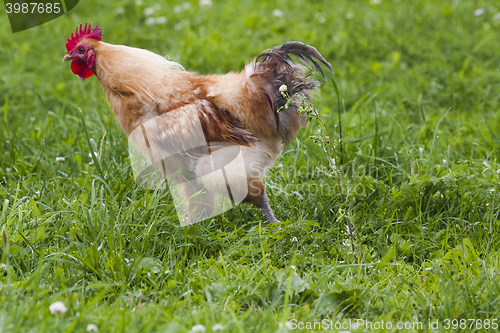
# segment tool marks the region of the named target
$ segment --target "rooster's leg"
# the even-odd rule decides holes
[[[261,201],[262,209],[269,223],[274,223],[279,222],[276,218],[271,207],[270,207],[267,195],[265,193],[262,197]]]
[[[272,208],[270,207],[268,198],[265,192],[265,186],[260,179],[254,179],[248,182],[248,192],[247,196],[244,201],[252,203],[256,207],[262,209],[269,223],[275,223],[279,222],[274,215]]]

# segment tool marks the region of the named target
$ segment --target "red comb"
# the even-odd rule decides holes
[[[67,51],[68,53],[74,49],[82,39],[90,38],[99,41],[101,40],[102,32],[101,28],[94,27],[93,31],[90,23],[86,23],[82,29],[82,24],[76,28],[76,35],[71,34],[71,38],[68,38],[66,45]]]

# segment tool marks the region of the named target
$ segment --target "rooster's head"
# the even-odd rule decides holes
[[[96,27],[92,28],[90,23],[86,23],[84,27],[77,27],[75,36],[72,33],[66,44],[66,48],[68,53],[64,56],[63,61],[67,61],[71,60],[71,68],[73,73],[79,76],[82,80],[88,78],[94,74],[93,70],[96,57],[91,45],[94,41],[101,41],[102,32],[100,28]]]

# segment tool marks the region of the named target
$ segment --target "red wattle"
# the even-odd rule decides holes
[[[80,62],[76,59],[74,59],[71,64],[71,68],[73,73],[77,75],[83,80],[93,75],[94,73],[88,68],[86,64]]]

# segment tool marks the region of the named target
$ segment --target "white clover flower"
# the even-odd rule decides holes
[[[49,309],[52,314],[56,314],[56,313],[60,314],[64,314],[67,312],[67,308],[65,307],[64,303],[60,301],[56,301],[49,306]]]
[[[478,17],[479,16],[483,15],[485,13],[485,9],[483,8],[479,8],[474,11],[474,15]]]
[[[191,329],[191,332],[196,333],[204,333],[206,331],[205,327],[201,324],[196,324],[198,325],[194,325]]]
[[[283,84],[283,85],[280,86],[279,89],[280,92],[287,92],[287,86]]]
[[[118,7],[115,11],[116,14],[123,14],[125,11],[123,7]]]
[[[64,161],[65,159],[65,157],[56,157],[56,161],[60,162],[58,161]]]
[[[94,324],[88,324],[87,327],[87,332],[97,332],[98,330],[97,326]]]
[[[199,6],[203,8],[208,8],[212,6],[212,0],[200,0],[199,2]]]
[[[152,15],[155,11],[156,10],[152,7],[147,7],[149,8],[145,8],[143,12],[144,12],[144,15],[148,16]]]
[[[156,23],[159,24],[165,24],[167,22],[167,18],[163,16],[156,18]]]
[[[292,322],[288,321],[284,323],[279,323],[279,327],[280,329],[284,328],[288,330],[292,330],[293,328]]]
[[[272,11],[273,16],[274,16],[278,18],[282,18],[283,16],[283,12],[281,10],[277,9],[276,9]]]
[[[214,332],[221,331],[224,329],[224,326],[220,324],[214,324],[212,327],[212,331]]]

